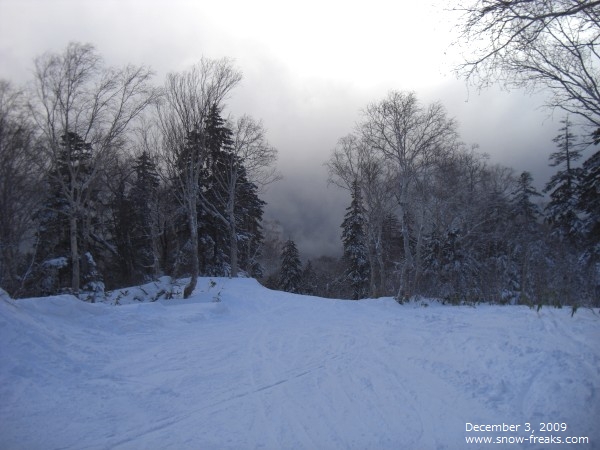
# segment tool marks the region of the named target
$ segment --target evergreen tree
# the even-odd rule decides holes
[[[385,216],[382,225],[382,237],[381,241],[383,262],[383,269],[379,269],[384,272],[381,276],[381,290],[384,295],[393,295],[393,287],[396,283],[392,278],[396,265],[403,257],[403,236],[400,227],[400,223],[396,215],[390,213]]]
[[[199,266],[200,273],[213,276],[237,276],[240,269],[246,274],[257,277],[263,276],[258,260],[262,238],[260,224],[265,203],[258,197],[258,186],[250,181],[245,166],[246,161],[235,153],[233,147],[233,134],[227,121],[222,118],[220,110],[217,105],[212,105],[201,129],[188,134],[185,151],[181,153],[179,166],[185,169],[189,165],[185,162],[197,152],[202,152],[202,163],[197,182],[197,200],[196,204],[197,218]],[[184,250],[190,245],[185,239],[180,239],[180,248]],[[178,232],[182,236],[188,236],[189,230],[182,229]],[[175,259],[185,265],[185,258]],[[189,252],[183,251],[182,255]]]
[[[318,286],[318,282],[317,275],[314,269],[311,261],[309,260],[306,264],[302,272],[301,283],[301,293],[308,295],[317,295]]]
[[[35,226],[34,217],[44,196],[43,174],[39,169],[39,149],[36,145],[36,131],[28,109],[26,99],[23,93],[14,89],[10,82],[0,79],[0,284],[13,298],[22,294],[23,278],[29,275],[28,268],[32,259],[22,251],[31,248],[31,233]]]
[[[560,130],[560,134],[553,139],[559,150],[550,155],[550,166],[563,168],[550,178],[543,192],[550,193],[550,201],[546,208],[548,222],[558,230],[561,235],[573,237],[579,231],[580,227],[577,211],[577,190],[578,180],[581,174],[581,168],[574,168],[574,164],[581,156],[581,152],[576,147],[576,139],[571,131],[572,124],[568,118],[561,121],[564,125]]]
[[[585,216],[583,221],[584,229],[590,242],[595,244],[596,248],[600,246],[600,151],[597,151],[583,163],[579,186],[578,199],[578,206]],[[600,248],[596,249],[600,255]]]
[[[299,293],[300,284],[302,275],[301,264],[297,248],[293,240],[288,239],[283,248],[281,258],[282,261],[279,276],[279,288],[284,291],[294,293]]]
[[[581,261],[586,263],[588,274],[587,278],[591,281],[591,286],[592,296],[596,305],[600,305],[600,151],[597,151],[583,163],[583,171],[579,187],[579,206],[584,215],[583,220],[583,227],[585,242],[584,258]]]
[[[344,258],[347,265],[346,278],[352,288],[352,294],[354,300],[364,298],[368,292],[370,277],[370,267],[368,257],[368,251],[366,243],[365,218],[365,213],[362,204],[361,190],[358,181],[354,181],[352,188],[352,200],[351,205],[347,208],[344,220],[342,224],[343,231],[342,236],[344,251]]]
[[[542,195],[532,186],[533,178],[530,172],[524,170],[517,181],[517,187],[512,194],[512,212],[516,220],[524,226],[528,230],[535,226],[537,220],[540,215],[539,207],[532,201],[532,198],[537,197],[542,197]]]
[[[219,108],[213,104],[202,129],[189,133],[185,151],[180,155],[182,169],[186,167],[185,159],[191,157],[191,152],[203,151],[205,155],[198,179],[197,219],[199,265],[201,274],[216,276],[236,276],[239,267],[247,274],[257,277],[262,276],[262,270],[257,261],[260,251],[262,236],[260,225],[265,204],[258,196],[258,187],[248,180],[244,162],[232,152],[232,132],[226,122],[221,116]],[[181,240],[180,246],[184,250],[188,244],[185,240]],[[181,236],[188,236],[188,230],[180,229]],[[186,260],[179,258],[184,265]]]
[[[262,237],[260,226],[265,202],[259,199],[257,185],[249,181],[244,159],[233,151],[232,131],[220,115],[220,111],[216,107],[211,109],[205,130],[207,147],[209,154],[202,182],[201,199],[201,210],[204,214],[204,241],[213,247],[205,250],[212,258],[208,261],[207,270],[216,275],[237,276],[239,268],[252,276],[258,277],[262,276],[262,270],[257,261],[259,254]]]
[[[111,203],[111,209],[113,222],[112,227],[112,239],[115,243],[117,254],[117,261],[114,269],[115,273],[110,276],[121,286],[128,285],[138,281],[134,275],[134,262],[131,238],[131,227],[133,223],[133,206],[129,198],[130,182],[131,170],[130,161],[118,161],[111,174],[113,185]]]
[[[128,196],[128,203],[131,208],[130,212],[131,216],[128,228],[131,246],[130,253],[134,269],[143,279],[157,275],[159,267],[158,254],[156,247],[157,225],[157,217],[159,178],[156,166],[147,152],[143,152],[134,162],[135,178]]]
[[[514,266],[510,262],[511,247],[510,242],[511,234],[506,222],[511,215],[511,208],[509,192],[512,178],[508,172],[494,170],[486,170],[477,194],[472,196],[470,202],[467,206],[467,217],[459,242],[462,248],[463,255],[469,258],[468,263],[462,266],[465,272],[469,272],[468,276],[461,278],[467,282],[471,298],[478,296],[501,301],[503,293],[508,287],[509,280],[514,279]]]
[[[263,269],[258,261],[261,255],[261,251],[263,236],[261,224],[265,203],[258,196],[258,187],[247,179],[246,171],[243,166],[240,166],[238,180],[236,184],[236,194],[235,223],[239,249],[239,266],[248,274],[253,277],[258,278],[262,277]]]
[[[214,165],[220,163],[220,158],[219,157],[221,153],[226,153],[230,150],[233,143],[232,132],[227,125],[225,120],[221,117],[221,112],[217,105],[212,105],[210,109],[209,114],[206,120],[205,128],[206,140],[206,147],[209,152],[209,165]]]
[[[199,231],[202,221],[202,212],[198,205],[198,189],[204,168],[200,166],[204,161],[204,147],[205,137],[203,131],[197,126],[190,131],[186,132],[185,141],[177,151],[171,181],[173,198],[178,200],[178,205],[171,213],[173,217],[172,233],[174,238],[172,253],[169,266],[174,276],[180,276],[185,273],[198,275],[201,271],[204,252],[198,250],[201,246],[202,237]],[[192,276],[188,291],[192,293],[194,286],[194,276]]]
[[[533,202],[532,198],[542,196],[532,185],[533,179],[530,173],[525,170],[517,181],[517,187],[512,194],[510,225],[513,232],[509,239],[512,246],[512,259],[515,263],[517,268],[510,286],[519,292],[520,302],[529,303],[537,300],[540,286],[536,286],[536,280],[540,280],[540,275],[545,259],[543,255],[544,251],[540,227],[538,220],[541,214],[539,207]]]
[[[60,289],[68,287],[71,281],[69,273],[69,256],[70,252],[69,241],[69,225],[66,201],[55,191],[50,190],[42,209],[36,215],[38,222],[35,241],[35,264],[33,276],[30,278],[27,291],[29,295],[51,295],[57,293]]]
[[[90,165],[92,148],[90,143],[85,142],[78,134],[71,132],[61,135],[59,155],[48,174],[48,188],[46,201],[38,215],[39,224],[36,237],[36,274],[33,281],[39,283],[43,294],[52,294],[73,285],[73,276],[77,277],[77,287],[82,277],[79,267],[81,255],[87,251],[93,203],[92,187],[89,183],[92,169]],[[76,275],[72,274],[69,280],[67,269],[73,270],[73,262],[74,248],[77,260]],[[72,222],[78,225],[73,229]]]
[[[200,250],[202,271],[209,275],[222,276],[230,274],[229,250],[230,245],[229,232],[229,224],[226,217],[228,194],[228,172],[230,165],[234,163],[230,150],[232,142],[232,133],[221,116],[219,108],[212,104],[204,128],[205,144],[207,156],[200,179],[199,220]]]
[[[141,112],[158,98],[158,91],[149,85],[151,73],[148,69],[128,65],[121,69],[105,67],[99,54],[88,44],[70,43],[63,53],[48,53],[36,59],[30,111],[43,136],[43,141],[39,148],[54,172],[51,177],[61,188],[61,196],[68,204],[68,223],[70,251],[71,289],[74,294],[80,294],[80,281],[97,277],[90,258],[84,258],[90,239],[109,250],[103,235],[95,233],[96,222],[106,218],[96,216],[96,211],[102,215],[106,212],[101,208],[99,192],[106,185],[101,180],[104,170],[116,151],[126,144],[130,127]]]

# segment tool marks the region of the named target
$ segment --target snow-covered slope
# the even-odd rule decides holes
[[[200,279],[197,291],[191,300],[163,300],[119,306],[85,303],[68,296],[13,301],[0,298],[0,448],[5,449],[255,449],[344,449],[441,449],[486,448],[490,445],[466,444],[466,438],[481,437],[528,438],[533,434],[525,428],[528,422],[537,438],[581,436],[589,438],[589,443],[567,446],[576,449],[600,448],[600,316],[583,308],[572,317],[570,309],[543,309],[539,312],[523,307],[478,306],[470,307],[399,305],[390,298],[357,302],[321,299],[269,291],[250,279]],[[468,423],[478,425],[519,424],[518,431],[467,432]],[[558,445],[528,441],[521,445],[496,445],[492,448],[563,448]],[[567,431],[541,431],[539,423],[566,424]]]

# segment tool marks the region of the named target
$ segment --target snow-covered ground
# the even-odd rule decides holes
[[[0,449],[450,449],[489,448],[489,444],[466,444],[466,438],[490,437],[512,442],[532,436],[543,441],[495,445],[491,448],[600,448],[600,319],[598,311],[561,309],[493,306],[463,307],[411,304],[399,305],[391,299],[352,301],[329,300],[269,291],[250,279],[200,279],[193,298],[139,303],[135,298],[158,297],[147,289],[122,291],[118,302],[121,306],[85,303],[68,296],[13,301],[0,298]],[[558,445],[548,442],[551,438],[588,437],[588,444]],[[501,425],[488,431],[473,431],[473,425]],[[501,432],[502,424],[514,426],[512,431]],[[544,423],[550,423],[551,432],[540,430]]]

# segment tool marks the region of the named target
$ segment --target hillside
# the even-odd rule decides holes
[[[130,292],[124,293],[119,305],[83,303],[70,296],[0,301],[0,449],[255,449],[332,449],[336,448],[421,449],[487,448],[483,445],[465,445],[465,438],[488,436],[511,442],[533,435],[524,429],[529,422],[537,438],[589,437],[589,443],[569,446],[577,449],[600,448],[600,318],[597,310],[581,309],[571,318],[571,310],[543,308],[540,312],[517,306],[449,307],[435,303],[399,305],[390,298],[354,302],[293,295],[267,290],[251,279],[200,279],[192,299],[137,302]],[[467,431],[467,425],[520,425],[515,431]],[[543,449],[550,443],[528,441],[508,448]],[[559,431],[540,431],[540,423],[559,424]]]

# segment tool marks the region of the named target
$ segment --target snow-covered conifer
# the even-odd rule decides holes
[[[279,287],[284,291],[294,293],[299,293],[302,274],[301,263],[296,245],[293,240],[289,239],[284,245],[281,257],[282,261],[279,277]]]
[[[540,214],[540,208],[533,202],[532,198],[543,196],[532,186],[533,178],[530,172],[524,170],[517,181],[517,186],[515,190],[512,194],[511,207],[512,205],[512,212],[516,220],[528,228],[536,221]]]
[[[317,275],[314,269],[311,261],[309,260],[306,264],[302,272],[301,283],[301,293],[309,295],[317,295],[318,283]]]
[[[158,274],[158,252],[156,247],[157,231],[157,213],[159,178],[156,165],[147,152],[143,152],[135,161],[134,166],[136,177],[129,195],[129,199],[132,210],[132,221],[129,225],[131,236],[132,258],[136,271],[145,276],[154,276]]]
[[[352,288],[353,299],[357,299],[364,298],[367,294],[369,286],[370,274],[370,270],[366,240],[366,226],[364,210],[362,204],[361,188],[356,180],[352,187],[352,200],[351,204],[347,209],[344,220],[342,224],[343,231],[342,238],[344,250],[344,258],[347,264],[346,274],[346,278]]]
[[[572,124],[568,118],[561,121],[564,125],[560,130],[560,134],[552,140],[557,144],[558,150],[550,155],[550,166],[555,167],[560,166],[561,170],[552,176],[543,191],[550,194],[551,199],[546,208],[548,222],[552,224],[562,236],[572,236],[579,232],[580,225],[577,213],[577,190],[578,180],[581,175],[581,169],[574,167],[574,163],[581,157],[581,151],[577,149],[576,138],[571,131]]]
[[[579,208],[584,214],[583,225],[588,237],[598,246],[600,241],[600,151],[597,151],[589,158],[584,162],[580,179],[579,187]]]

